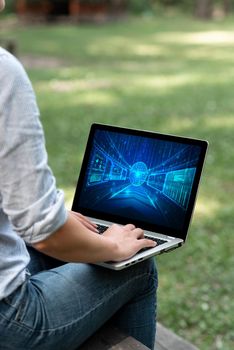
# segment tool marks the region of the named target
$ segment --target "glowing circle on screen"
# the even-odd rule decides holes
[[[146,181],[148,174],[148,169],[145,163],[143,162],[137,162],[131,167],[130,171],[130,175],[129,176],[131,184],[135,186],[140,186]]]

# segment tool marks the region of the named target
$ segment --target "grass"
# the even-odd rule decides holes
[[[43,25],[15,28],[4,26],[5,19],[1,18],[1,35],[17,38],[20,55],[26,55],[61,58],[62,67],[48,68],[31,67],[27,69],[37,95],[46,136],[50,164],[56,176],[58,185],[66,191],[67,204],[70,205],[90,125],[93,121],[115,124],[207,139],[210,145],[195,212],[187,243],[183,248],[157,258],[159,273],[158,320],[198,346],[201,350],[228,350],[234,347],[233,276],[233,240],[234,188],[233,184],[234,176],[234,115],[234,68],[233,64],[234,48],[234,26],[233,17],[221,21],[201,22],[182,16],[161,17],[130,18],[125,22],[119,22],[100,26],[88,25],[78,26],[65,24],[44,26]]]

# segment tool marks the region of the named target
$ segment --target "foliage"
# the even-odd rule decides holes
[[[130,12],[137,14],[150,11],[150,13],[153,9],[151,0],[141,1],[143,0],[129,0],[127,3],[127,7]]]
[[[37,94],[43,123],[45,130],[50,163],[56,176],[58,186],[65,189],[68,207],[73,194],[90,124],[95,121],[207,139],[210,144],[194,217],[186,245],[172,253],[157,258],[159,272],[158,317],[161,322],[194,343],[202,350],[227,350],[233,348],[234,335],[233,330],[234,319],[233,308],[233,234],[234,192],[233,180],[234,176],[233,162],[234,156],[233,140],[234,126],[234,71],[233,67],[234,43],[233,37],[234,27],[233,17],[214,22],[197,22],[193,19],[183,16],[175,17],[164,15],[160,17],[146,17],[100,26],[51,25],[47,27],[42,25],[27,28],[20,26],[11,30],[5,26],[4,36],[14,36],[18,41],[20,58],[28,54],[31,64],[27,68]],[[49,68],[50,59],[56,59],[57,67]]]
[[[155,14],[157,15],[163,11],[167,9],[181,10],[186,12],[192,14],[194,13],[194,9],[196,4],[199,0],[117,0],[117,3],[121,3],[125,4],[128,11],[134,14],[140,14],[144,13],[149,14]],[[232,12],[234,8],[234,0],[211,0],[212,5],[220,8],[224,8],[225,4]],[[6,8],[5,12],[14,12],[15,10],[16,0],[6,0]],[[112,1],[104,0],[80,0],[81,4],[94,4],[92,5],[98,4],[109,3]],[[26,0],[31,3],[40,1],[41,0]],[[67,3],[68,0],[59,0],[59,2]],[[49,0],[52,2],[53,3],[53,0]]]
[[[4,14],[6,13],[13,12],[15,9],[15,0],[7,0],[5,6]]]
[[[134,13],[143,13],[145,12],[157,14],[160,10],[164,9],[173,8],[179,10],[181,10],[188,13],[194,13],[194,11],[196,4],[199,0],[142,0],[144,1],[138,0],[129,0],[127,1],[128,5],[128,8]],[[228,7],[229,11],[233,11],[234,7],[234,0],[211,0],[211,3],[212,7],[216,7],[225,9],[225,7]]]

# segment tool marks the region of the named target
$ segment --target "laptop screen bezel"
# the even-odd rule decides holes
[[[91,126],[80,172],[78,179],[73,201],[72,206],[72,211],[78,212],[86,216],[105,221],[116,223],[123,225],[131,223],[148,231],[155,232],[177,238],[182,238],[185,242],[189,226],[192,216],[195,204],[197,192],[203,167],[206,153],[208,145],[208,141],[197,139],[167,134],[163,134],[156,132],[135,129],[131,129],[117,126],[95,123],[91,125]],[[174,229],[169,227],[148,223],[144,221],[134,219],[134,223],[127,218],[119,215],[107,213],[81,206],[79,202],[79,198],[84,185],[85,177],[92,148],[95,132],[98,130],[116,132],[124,134],[139,136],[185,144],[199,146],[201,150],[197,165],[192,188],[183,226],[181,229]]]

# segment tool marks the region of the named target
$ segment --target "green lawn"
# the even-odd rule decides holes
[[[45,130],[50,163],[57,178],[58,186],[63,188],[66,193],[67,204],[70,205],[90,125],[93,121],[152,130],[207,139],[210,145],[195,212],[187,243],[183,248],[157,258],[159,272],[158,319],[164,324],[194,343],[202,350],[229,350],[234,348],[234,289],[233,258],[234,166],[234,18],[213,22],[200,22],[181,16],[171,17],[166,16],[158,18],[147,18],[129,19],[124,22],[101,25],[59,25],[1,28],[1,36],[17,38],[19,55],[47,56],[61,58],[61,67],[53,68],[32,67],[27,69],[34,86],[41,111],[41,117]],[[4,23],[3,16],[0,21],[1,27]]]

